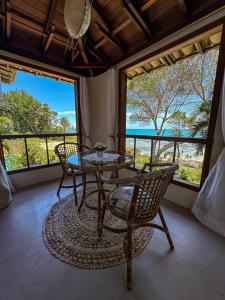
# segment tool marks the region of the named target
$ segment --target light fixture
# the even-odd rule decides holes
[[[64,18],[66,26],[66,28],[71,38],[76,39],[82,37],[86,32],[90,24],[91,18],[91,4],[89,0],[67,0],[65,1],[64,14]]]

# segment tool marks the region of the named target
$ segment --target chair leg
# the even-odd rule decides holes
[[[174,245],[172,240],[167,226],[163,215],[160,207],[159,210],[159,214],[162,224],[164,228],[164,231],[166,234],[170,247],[173,251],[174,248]]]
[[[101,212],[100,218],[98,232],[98,236],[100,240],[102,236],[103,226],[104,220],[106,208],[106,204],[107,203],[103,202],[103,206]]]
[[[64,172],[60,181],[59,188],[58,186],[57,196],[59,197],[60,192],[63,181],[65,177],[65,176]]]
[[[131,289],[132,287],[132,227],[130,226],[128,226],[127,239],[127,247],[126,251],[127,265],[127,289]]]
[[[76,183],[75,175],[72,176],[73,182],[73,190],[75,202],[75,206],[78,206],[77,196]]]
[[[82,174],[83,186],[83,190],[81,202],[78,208],[78,211],[79,213],[83,205],[86,194],[86,174],[84,174],[83,176]]]

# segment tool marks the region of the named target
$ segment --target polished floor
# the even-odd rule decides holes
[[[163,233],[155,231],[153,238],[144,253],[134,260],[134,269],[133,288],[130,292],[125,288],[126,280],[126,270],[125,265],[103,270],[84,270],[75,268],[62,262],[51,256],[44,246],[41,233],[43,220],[52,204],[57,201],[56,192],[57,182],[50,182],[18,191],[14,196],[13,203],[7,208],[0,212],[0,300],[67,300],[71,299],[78,300],[123,300],[130,299],[147,300],[191,300],[214,300],[225,299],[225,239],[204,227],[194,219],[188,210],[165,201],[162,206],[175,246],[175,251],[170,251],[167,241]],[[69,193],[68,189],[64,194]]]

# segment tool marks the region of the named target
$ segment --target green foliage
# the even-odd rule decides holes
[[[23,140],[19,140],[15,143],[10,145],[9,148],[9,152],[6,156],[6,162],[7,170],[12,170],[20,168],[27,167],[26,150],[25,152],[24,142]],[[47,155],[44,141],[40,139],[37,138],[27,139],[28,150],[29,164],[32,165],[40,165],[47,164]],[[57,162],[58,160],[57,156],[55,155],[54,151],[51,146],[51,143],[49,146],[49,161],[52,162]]]
[[[14,124],[14,130],[19,133],[31,133],[35,134],[42,133],[48,133],[53,131],[57,124],[57,113],[50,110],[49,106],[46,104],[42,104],[31,95],[24,90],[13,90],[6,93],[2,93],[2,100],[0,106],[0,112],[1,116],[6,117],[11,120],[12,124]],[[0,121],[1,126],[3,126],[1,120]],[[10,133],[9,131],[5,133]]]
[[[62,130],[63,133],[67,132],[67,130],[70,126],[70,123],[67,117],[65,116],[60,119],[60,123]]]
[[[0,116],[0,134],[12,134],[14,131],[14,125],[12,120],[7,116]]]
[[[180,165],[180,167],[178,173],[178,178],[198,185],[200,184],[201,178],[202,168],[200,167],[194,167],[185,165]],[[150,162],[150,156],[146,154],[141,154],[140,150],[136,149],[136,156],[135,160],[136,166],[137,168],[141,168],[143,167],[145,162]],[[126,152],[133,155],[133,148],[129,147],[127,147],[126,150]],[[168,160],[167,157],[163,157],[161,160],[161,162],[165,162],[170,161],[171,163],[171,160]]]
[[[180,166],[180,167],[178,175],[180,179],[185,180],[189,182],[191,182],[195,184],[200,184],[201,178],[202,169],[200,168],[184,166]]]

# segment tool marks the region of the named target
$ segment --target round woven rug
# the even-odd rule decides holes
[[[73,195],[70,195],[52,206],[44,223],[42,232],[44,243],[51,254],[62,261],[79,268],[92,269],[99,269],[112,267],[126,262],[123,247],[124,233],[119,234],[103,230],[103,235],[101,240],[98,239],[97,226],[97,212],[88,208],[84,205],[80,213],[77,212],[77,207],[75,207]],[[134,257],[139,255],[144,250],[152,236],[153,232],[153,228],[143,228],[137,229],[133,234],[132,256]],[[125,223],[112,215],[109,211],[105,216],[105,223],[108,225],[119,228],[124,227]],[[93,194],[92,198],[88,201],[96,203],[96,194]]]

